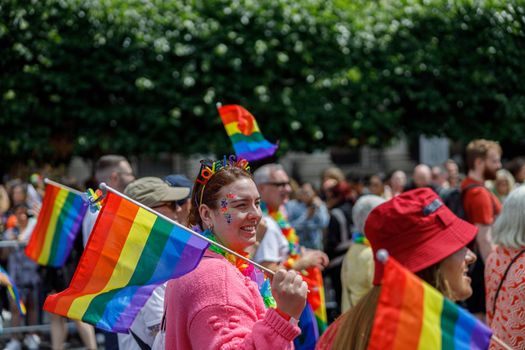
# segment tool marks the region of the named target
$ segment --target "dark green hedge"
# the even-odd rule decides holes
[[[3,0],[0,5],[0,157],[6,162],[29,159],[64,161],[73,154],[95,157],[106,152],[129,154],[169,152],[229,153],[231,148],[215,108],[216,102],[242,104],[255,115],[265,136],[272,141],[280,140],[282,152],[290,149],[310,151],[331,146],[385,145],[402,133],[412,136],[420,133],[444,135],[463,140],[481,136],[499,139],[522,140],[525,135],[524,9],[522,3],[426,1],[356,1],[282,0],[122,1],[38,0],[30,1]]]

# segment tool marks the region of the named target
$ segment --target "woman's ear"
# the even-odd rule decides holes
[[[213,226],[212,208],[210,208],[205,204],[201,204],[198,210],[204,227],[202,228],[207,229]]]

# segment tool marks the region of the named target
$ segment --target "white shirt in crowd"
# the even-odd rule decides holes
[[[146,303],[139,312],[131,326],[131,330],[145,343],[151,347],[159,330],[164,311],[164,298],[166,283],[164,283],[156,288]],[[123,334],[119,333],[118,336],[119,349],[132,350],[142,350],[131,333],[127,334]]]

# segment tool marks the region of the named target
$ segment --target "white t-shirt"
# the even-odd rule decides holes
[[[265,214],[264,218],[267,226],[267,230],[263,238],[258,247],[254,257],[254,261],[259,263],[264,262],[270,262],[279,263],[284,262],[288,258],[289,248],[288,242],[282,233],[281,229],[275,220]]]
[[[94,213],[89,209],[88,209],[82,223],[83,245],[86,246],[90,235],[97,218],[98,218],[99,211],[98,211]]]
[[[160,323],[161,323],[164,311],[164,298],[166,283],[164,283],[156,288],[141,310],[140,310],[131,326],[131,330],[143,341],[151,347],[155,339],[156,332],[160,331]],[[142,350],[131,333],[127,334],[123,334],[119,333],[118,336],[119,349],[132,350]]]

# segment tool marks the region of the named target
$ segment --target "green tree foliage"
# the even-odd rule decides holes
[[[357,36],[354,41],[359,47],[356,51],[363,55],[359,60],[363,73],[362,88],[368,96],[359,100],[365,101],[359,109],[365,114],[364,118],[380,122],[395,135],[400,131],[415,138],[420,134],[448,136],[453,139],[466,141],[480,137],[517,142],[525,138],[525,85],[521,83],[525,76],[525,11],[524,2],[490,1],[428,1],[370,2],[354,8],[353,17],[359,20],[356,24]],[[359,16],[355,16],[355,11],[362,11]]]
[[[168,152],[221,154],[231,152],[231,146],[216,111],[215,102],[242,104],[255,115],[264,134],[271,141],[280,140],[281,150],[313,150],[332,146],[385,145],[402,133],[412,136],[422,133],[466,140],[479,136],[517,141],[525,137],[525,92],[524,9],[523,2],[416,0],[393,1],[253,0],[188,0],[182,1],[140,0],[46,0],[36,1],[3,0],[0,4],[0,158],[5,161],[30,158],[64,160],[73,154],[95,157],[106,152],[129,154]]]
[[[269,1],[236,1],[216,0],[194,1],[33,1],[29,7],[16,0],[5,0],[1,6],[2,24],[0,43],[6,49],[2,59],[2,94],[0,128],[14,131],[2,139],[1,151],[22,156],[53,155],[60,148],[71,145],[65,152],[90,155],[106,152],[132,153],[183,152],[231,152],[231,146],[216,110],[216,102],[242,104],[255,115],[265,135],[272,141],[280,139],[282,149],[298,149],[311,150],[322,147],[339,137],[334,126],[343,123],[345,115],[331,78],[347,66],[348,52],[342,53],[350,38],[332,8],[321,0],[310,0],[300,4],[291,0]],[[325,126],[327,117],[335,124]]]

